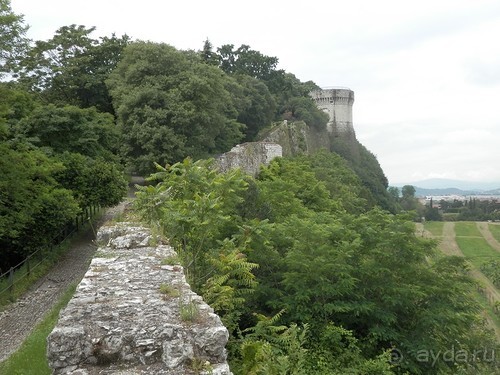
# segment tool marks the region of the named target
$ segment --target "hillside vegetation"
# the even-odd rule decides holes
[[[221,175],[211,167],[211,162],[186,160],[166,168],[161,167],[150,177],[156,184],[142,188],[136,200],[137,210],[144,219],[171,240],[183,261],[190,283],[215,309],[231,332],[230,357],[233,371],[238,374],[389,374],[393,373],[432,374],[488,373],[496,364],[468,358],[467,363],[443,358],[431,361],[428,353],[442,353],[454,347],[470,354],[477,345],[494,351],[495,343],[480,315],[480,307],[474,298],[474,284],[468,276],[465,258],[444,258],[436,251],[435,243],[415,236],[414,225],[407,216],[393,215],[378,208],[372,208],[360,195],[362,184],[343,159],[333,153],[321,152],[311,156],[276,159],[254,179],[234,171]]]
[[[387,181],[374,155],[358,143],[335,143],[330,149],[313,154],[276,159],[253,179],[236,170],[222,175],[213,168],[211,156],[227,151],[238,142],[255,140],[260,131],[275,122],[303,121],[311,128],[322,131],[328,119],[307,94],[317,86],[312,82],[302,82],[292,74],[277,68],[278,58],[263,55],[247,46],[223,45],[215,49],[207,39],[200,50],[180,51],[167,44],[132,40],[127,35],[94,38],[94,28],[74,25],[60,27],[49,41],[29,41],[22,17],[11,12],[9,0],[0,0],[0,72],[4,78],[0,86],[0,268],[7,269],[40,247],[46,246],[64,225],[89,205],[112,206],[121,200],[125,192],[127,174],[150,175],[150,184],[140,189],[135,206],[143,220],[170,239],[179,253],[191,284],[220,315],[231,333],[229,352],[233,371],[237,374],[459,374],[492,373],[495,363],[471,357],[476,349],[491,350],[496,346],[480,315],[480,308],[472,296],[473,287],[463,259],[439,257],[434,242],[416,237],[410,216],[391,214],[397,206],[395,198],[387,192]],[[449,360],[441,354],[451,350],[462,350],[469,357]]]

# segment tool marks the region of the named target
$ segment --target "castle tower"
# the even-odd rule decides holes
[[[336,87],[328,87],[313,91],[309,94],[314,100],[319,108],[324,111],[329,115],[330,119],[327,125],[327,128],[330,133],[336,136],[351,137],[355,137],[355,135],[352,118],[352,107],[354,100],[354,92],[348,88]]]

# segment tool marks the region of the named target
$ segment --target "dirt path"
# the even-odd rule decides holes
[[[49,273],[34,284],[27,293],[14,303],[8,306],[6,310],[0,313],[0,362],[4,360],[17,350],[33,329],[43,318],[48,311],[52,308],[71,284],[79,282],[88,269],[89,263],[96,249],[94,242],[94,231],[90,228],[74,242],[69,250],[49,272]],[[123,212],[127,202],[123,202],[116,206],[108,209],[99,221],[98,226]]]
[[[476,224],[483,237],[484,237],[490,246],[494,249],[500,252],[500,243],[496,240],[492,234],[489,229],[488,223],[486,222],[477,222]]]
[[[443,237],[439,244],[440,251],[449,256],[454,255],[464,257],[464,255],[460,249],[456,241],[456,237],[454,228],[455,224],[452,222],[445,222],[443,228]],[[490,304],[494,305],[496,301],[500,301],[500,293],[487,277],[472,265],[470,272],[471,277],[478,282],[484,290],[484,293]],[[486,319],[494,330],[499,341],[500,341],[500,329],[492,320],[486,312],[483,314]]]
[[[445,222],[443,228],[443,236],[442,240],[439,245],[439,247],[444,254],[449,255],[460,256],[464,256],[457,244],[455,238],[455,229],[454,231],[455,224],[452,222]]]

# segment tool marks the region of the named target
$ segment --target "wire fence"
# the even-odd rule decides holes
[[[89,206],[82,211],[74,220],[70,222],[55,236],[49,241],[47,245],[35,251],[17,265],[13,266],[7,271],[0,275],[0,297],[8,292],[10,301],[14,300],[16,284],[27,278],[29,279],[35,269],[38,267],[52,255],[52,251],[54,247],[58,246],[73,234],[76,233],[84,226],[85,222],[89,221],[96,215],[100,208],[99,206]]]

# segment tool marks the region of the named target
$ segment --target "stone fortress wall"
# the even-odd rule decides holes
[[[313,99],[318,107],[324,111],[329,115],[330,119],[327,125],[328,132],[338,136],[347,135],[355,135],[353,124],[352,115],[352,108],[354,101],[354,92],[347,88],[342,88],[325,88],[313,91],[309,94]]]

